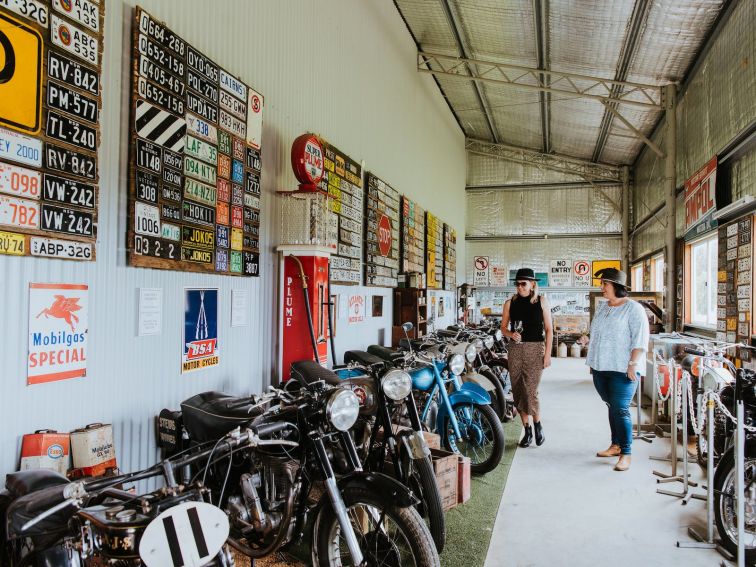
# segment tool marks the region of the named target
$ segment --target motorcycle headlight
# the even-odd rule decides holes
[[[501,330],[502,329],[497,329],[495,333],[495,337],[496,341],[501,341],[503,338],[503,334]]]
[[[476,354],[481,352],[484,348],[484,344],[482,340],[480,339],[474,339],[471,344],[475,349]]]
[[[465,351],[465,355],[464,355],[468,362],[473,363],[477,355],[477,350],[473,343],[469,345],[467,346]],[[481,347],[482,345],[482,340],[481,342]]]
[[[483,341],[484,345],[487,349],[491,349],[493,347],[494,343],[494,337],[489,335],[487,335],[484,339]]]
[[[358,397],[350,390],[340,389],[330,397],[326,405],[326,414],[329,421],[335,428],[341,431],[346,431],[350,429],[357,419],[360,405]]]
[[[397,369],[393,369],[386,373],[381,380],[382,389],[386,396],[395,401],[401,400],[405,398],[410,394],[412,386],[411,378],[408,373]]]
[[[449,368],[453,374],[458,376],[462,374],[465,368],[465,361],[464,357],[460,354],[455,354],[450,357],[448,364]]]

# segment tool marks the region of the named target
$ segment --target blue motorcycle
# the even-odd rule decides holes
[[[414,392],[419,400],[418,406],[422,407],[421,420],[429,429],[439,434],[443,447],[471,459],[471,471],[476,474],[487,473],[497,467],[504,453],[505,441],[502,425],[490,404],[491,398],[484,388],[473,382],[461,382],[460,375],[465,371],[465,357],[458,353],[449,354],[442,344],[427,350],[413,349],[414,341],[408,341],[408,351],[404,353],[378,345],[367,347],[369,352],[402,368],[410,375]],[[411,324],[405,323],[405,332],[411,330]]]

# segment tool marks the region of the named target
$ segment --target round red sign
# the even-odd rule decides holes
[[[323,149],[316,136],[309,134],[303,134],[296,139],[292,146],[291,157],[292,167],[296,177],[300,183],[308,185],[317,185],[323,177],[324,155]]]
[[[378,224],[377,231],[380,254],[385,257],[390,255],[392,244],[392,232],[391,221],[386,215],[382,215]]]

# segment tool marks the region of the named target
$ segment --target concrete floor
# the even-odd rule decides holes
[[[706,567],[719,566],[723,558],[714,550],[676,548],[677,541],[691,541],[687,534],[688,526],[704,525],[705,519],[705,502],[696,500],[682,507],[680,499],[657,494],[657,486],[676,491],[681,489],[681,483],[657,484],[651,469],[669,471],[669,463],[649,460],[650,455],[665,455],[669,453],[669,440],[656,438],[650,443],[634,441],[632,468],[626,472],[612,471],[616,460],[595,458],[595,452],[607,448],[610,441],[606,407],[596,394],[584,359],[554,359],[552,367],[544,373],[540,396],[546,442],[543,446],[517,450],[493,531],[486,567],[513,566],[600,566],[620,567],[624,565]],[[694,478],[700,478],[700,468],[694,464],[690,469]]]

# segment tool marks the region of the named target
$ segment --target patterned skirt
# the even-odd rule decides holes
[[[545,353],[545,342],[523,342],[521,343],[510,343],[508,347],[508,363],[512,386],[512,391],[517,411],[529,415],[539,415],[539,409],[538,390],[543,370],[543,360]]]

